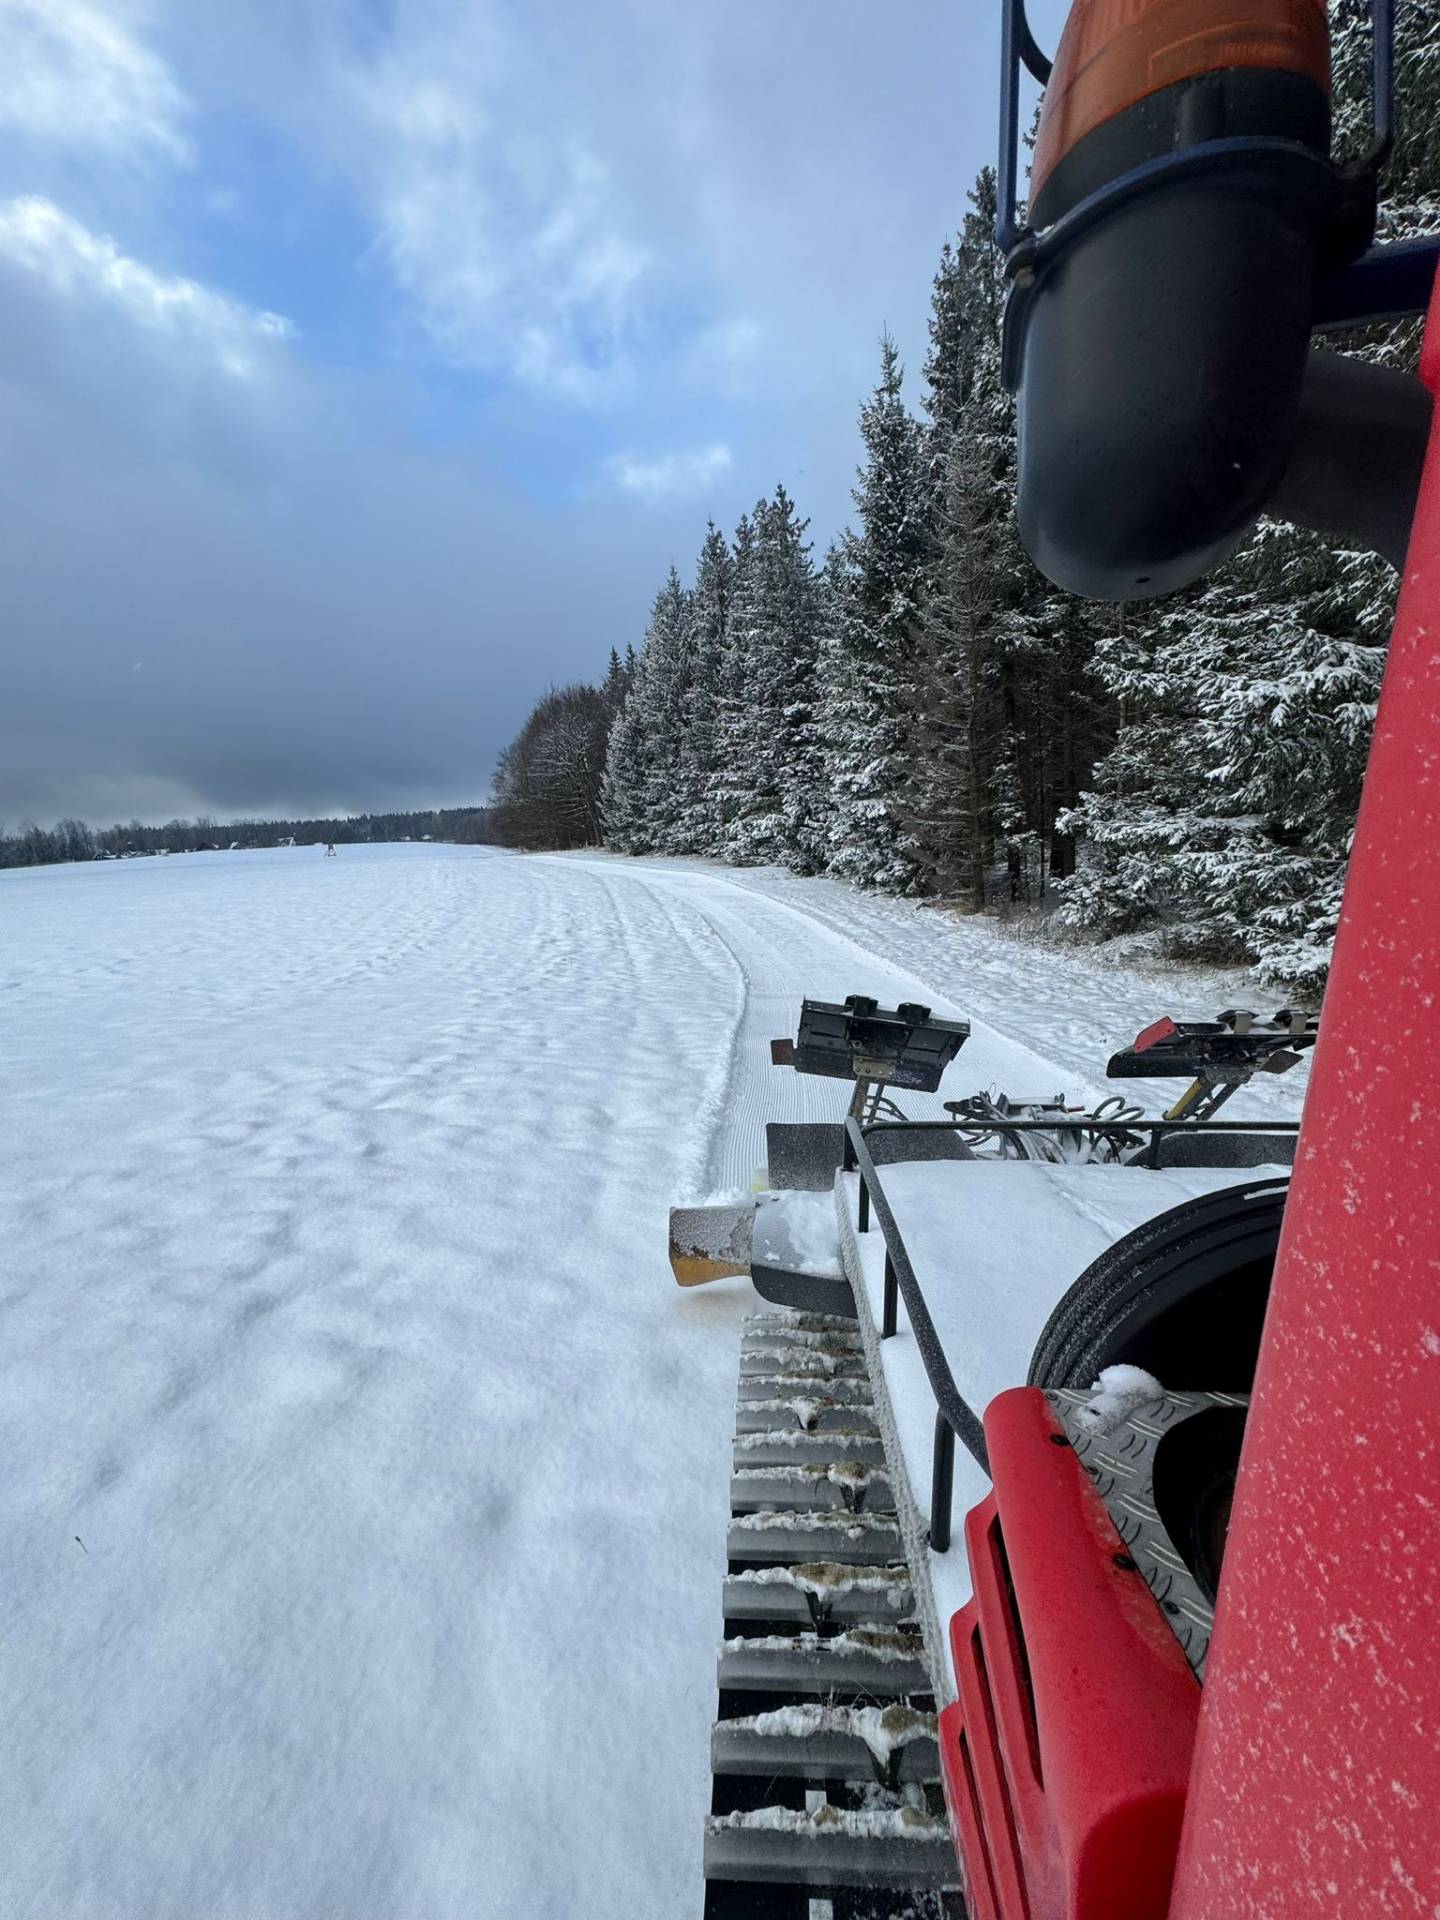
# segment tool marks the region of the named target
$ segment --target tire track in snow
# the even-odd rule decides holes
[[[674,1197],[678,1203],[689,1199],[702,1200],[726,1186],[721,1164],[721,1148],[727,1133],[727,1117],[733,1110],[739,1083],[744,1036],[751,1022],[751,986],[749,974],[732,946],[704,916],[686,908],[691,924],[685,930],[686,943],[701,958],[702,941],[695,936],[695,921],[723,951],[735,987],[728,1046],[710,1070],[697,1110],[697,1128],[686,1185]],[[672,922],[680,932],[678,903],[666,903]]]

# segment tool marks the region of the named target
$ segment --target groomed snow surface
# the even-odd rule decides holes
[[[407,845],[221,854],[0,875],[5,1289],[0,1433],[6,1656],[0,1664],[0,1912],[14,1920],[375,1920],[645,1919],[697,1914],[739,1324],[754,1298],[745,1282],[680,1292],[664,1260],[668,1201],[750,1184],[768,1118],[835,1118],[845,1088],[770,1070],[768,1039],[792,1030],[801,995],[923,999],[976,1025],[943,1091],[1102,1092],[1105,1055],[1157,1014],[1211,1015],[1214,995],[1011,944],[991,929],[770,872]],[[1247,1092],[1249,1110],[1294,1111],[1295,1085]]]

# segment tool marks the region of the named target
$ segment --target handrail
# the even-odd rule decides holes
[[[896,1290],[902,1293],[937,1408],[936,1428],[932,1456],[932,1489],[929,1542],[934,1551],[943,1552],[950,1546],[954,1440],[959,1437],[988,1476],[990,1470],[982,1422],[958,1390],[880,1180],[859,1121],[846,1118],[844,1170],[861,1172],[859,1231],[867,1231],[872,1205],[886,1244],[884,1338],[896,1332]],[[905,1123],[891,1122],[878,1124],[895,1128]]]
[[[854,1116],[846,1118],[843,1171],[860,1173],[857,1231],[868,1232],[872,1208],[886,1245],[881,1339],[892,1337],[898,1329],[898,1299],[902,1294],[937,1408],[933,1447],[929,1546],[938,1553],[951,1546],[954,1444],[958,1436],[988,1476],[988,1457],[982,1421],[959,1392],[868,1146],[868,1136],[882,1132],[1007,1133],[1073,1131],[1093,1134],[1150,1133],[1149,1166],[1158,1167],[1161,1141],[1170,1133],[1298,1134],[1299,1122],[1142,1120],[1119,1123],[1078,1115],[1071,1120],[987,1121],[980,1125],[962,1120],[880,1121],[864,1126]]]

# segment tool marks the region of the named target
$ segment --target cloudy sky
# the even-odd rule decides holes
[[[874,378],[877,333],[888,324],[918,373],[930,271],[994,142],[998,0],[65,0],[0,0],[0,821],[450,804],[483,797],[495,756],[546,684],[600,673],[609,647],[640,639],[648,602],[671,560],[687,570],[709,515],[723,525],[783,478],[823,542],[848,515],[856,404]],[[1058,0],[1031,7],[1043,42],[1055,40]]]

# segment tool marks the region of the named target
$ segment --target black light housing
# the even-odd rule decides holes
[[[1390,0],[1375,0],[1374,146],[1365,160],[1342,170],[1329,159],[1328,40],[1323,0],[1075,0],[1052,71],[1030,34],[1022,0],[1003,0],[1005,43],[997,233],[1011,283],[1004,333],[1005,379],[1018,398],[1020,530],[1036,564],[1058,585],[1092,598],[1133,600],[1177,590],[1217,564],[1242,540],[1263,508],[1402,559],[1430,405],[1412,376],[1392,376],[1381,394],[1379,368],[1339,378],[1310,344],[1313,329],[1424,310],[1440,242],[1410,242],[1372,249],[1377,168],[1390,143]],[[1015,227],[1019,65],[1046,85],[1032,168],[1030,225]],[[1371,413],[1383,424],[1379,440],[1363,423]]]
[[[825,1076],[874,1082],[912,1090],[936,1091],[944,1071],[970,1034],[967,1021],[935,1016],[927,1006],[906,1002],[891,1010],[881,1008],[873,998],[852,994],[842,1003],[827,1003],[808,999],[803,1002],[797,1035],[789,1059],[798,1071]]]
[[[1020,534],[1039,569],[1060,586],[1088,597],[1124,601],[1172,592],[1201,576],[1238,546],[1284,475],[1295,438],[1322,265],[1345,212],[1341,178],[1329,161],[1328,41],[1322,0],[1076,0],[1045,95],[1032,173],[1031,226],[1008,253],[1012,290],[1006,314],[1006,376],[1018,398]]]

